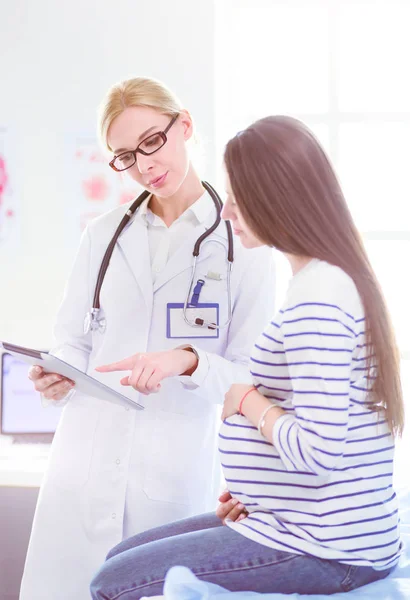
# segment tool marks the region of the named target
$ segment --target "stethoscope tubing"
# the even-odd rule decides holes
[[[133,216],[144,201],[151,194],[146,189],[133,203],[122,218],[104,254],[99,270],[95,287],[91,311],[85,316],[84,332],[97,329],[105,330],[105,320],[98,321],[98,316],[100,309],[100,294],[107,270],[118,239]],[[191,324],[186,318],[186,310],[192,288],[195,271],[196,261],[199,254],[202,243],[216,230],[220,223],[223,204],[216,190],[208,183],[203,180],[202,184],[213,200],[216,210],[217,215],[215,221],[212,226],[203,233],[198,239],[195,244],[193,252],[194,262],[190,287],[187,299],[184,306],[184,318],[190,326],[200,327],[199,325]],[[228,293],[228,324],[231,318],[230,274],[234,257],[232,226],[226,221],[228,244],[227,261],[228,259],[227,282],[229,286]]]

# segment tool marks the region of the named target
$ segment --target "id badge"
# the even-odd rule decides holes
[[[214,338],[219,338],[219,329],[210,328],[206,326],[200,327],[193,327],[186,323],[184,319],[184,303],[167,303],[167,338],[171,339]],[[199,303],[194,307],[187,307],[186,314],[187,318],[190,322],[195,323],[196,319],[200,319],[205,322],[212,323],[219,325],[219,303]]]

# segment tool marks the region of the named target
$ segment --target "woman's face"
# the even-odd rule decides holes
[[[193,133],[193,126],[191,118],[187,112],[183,111],[179,116],[166,134],[167,142],[156,152],[147,156],[138,152],[136,164],[127,169],[127,173],[144,188],[158,197],[166,198],[175,194],[185,180],[190,164],[186,143]],[[150,107],[127,107],[112,123],[108,131],[107,141],[115,157],[122,152],[136,149],[141,141],[154,133],[164,131],[172,119],[169,115],[165,115]]]
[[[235,201],[228,174],[225,169],[225,187],[227,195],[221,215],[223,219],[231,221],[234,234],[239,236],[241,242],[244,247],[249,249],[265,245],[257,237],[246,223]]]

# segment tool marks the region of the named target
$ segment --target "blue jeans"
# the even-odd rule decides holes
[[[304,555],[298,555],[273,549],[250,540],[221,523],[214,513],[210,513],[186,519],[147,531],[122,542],[108,554],[107,560],[92,582],[91,587],[92,598],[96,600],[137,600],[144,596],[160,595],[163,591],[163,585],[167,571],[173,566],[180,565],[190,568],[199,579],[214,583],[233,591],[251,591],[266,593],[330,594],[347,591],[386,577],[392,569],[377,571],[369,567],[354,566]]]

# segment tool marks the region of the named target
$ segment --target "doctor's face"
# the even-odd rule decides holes
[[[192,120],[187,112],[183,111],[177,118],[166,133],[167,142],[159,149],[151,155],[136,154],[136,163],[126,170],[129,176],[150,192],[161,198],[166,198],[174,195],[183,183],[188,172],[190,162],[186,144],[187,140],[192,136],[193,130]],[[107,141],[115,156],[127,151],[135,151],[140,142],[149,136],[165,130],[172,120],[171,116],[165,115],[150,107],[127,107],[112,123],[108,131]]]
[[[223,219],[231,221],[234,234],[239,236],[241,242],[244,247],[249,249],[265,245],[257,237],[245,222],[234,197],[228,175],[225,170],[225,187],[227,195],[221,215]]]

